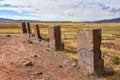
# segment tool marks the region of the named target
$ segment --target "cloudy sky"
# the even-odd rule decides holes
[[[4,18],[19,19],[26,19],[35,20],[52,21],[91,21],[105,19],[117,18],[120,17],[120,0],[0,0],[0,18]]]

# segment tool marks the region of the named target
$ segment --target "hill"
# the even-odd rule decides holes
[[[115,22],[116,23],[120,22],[120,18],[116,18],[112,19],[108,19],[104,20],[94,21],[92,22],[102,23]]]
[[[10,19],[4,18],[0,18],[0,22],[40,22],[42,21],[32,20],[20,20]]]
[[[56,22],[69,23],[73,21],[45,21],[33,20],[20,20],[10,19],[4,18],[0,18],[0,22]],[[116,22],[114,23],[118,22],[116,23],[120,22],[120,18],[116,18],[112,19],[108,19],[96,21],[92,21],[92,22],[91,21],[87,21],[87,23],[105,23],[112,22]],[[78,21],[77,23],[79,23]],[[75,22],[75,23],[76,23],[77,22]],[[73,22],[73,23],[74,23],[74,22]]]

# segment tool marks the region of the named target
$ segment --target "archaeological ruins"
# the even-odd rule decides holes
[[[103,75],[104,73],[104,60],[102,58],[101,49],[100,51],[101,39],[101,29],[93,28],[81,28],[83,29],[79,29],[78,32],[77,36],[78,42],[77,41],[78,57],[78,64],[79,66],[87,71],[92,74]],[[48,27],[48,30],[50,41],[49,40],[50,48],[56,51],[61,50],[65,49],[64,48],[64,45],[61,39],[61,27],[59,26],[50,26],[52,27]],[[36,25],[35,32],[35,37],[42,39],[41,34],[39,29],[39,25]],[[22,33],[26,33],[26,23],[22,23]],[[30,27],[30,23],[27,23],[27,32],[30,33],[31,33]]]

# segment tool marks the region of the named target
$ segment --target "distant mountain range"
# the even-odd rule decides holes
[[[33,20],[17,20],[4,18],[0,18],[0,22],[73,22],[71,21],[45,21]],[[92,21],[87,21],[87,23],[102,23],[115,22],[117,23],[120,22],[120,18],[115,18],[113,19],[108,19],[104,20],[94,21],[90,22]]]
[[[106,23],[113,22],[117,23],[120,22],[120,18],[115,18],[113,19],[108,19],[104,20],[94,21],[92,22],[101,23]]]
[[[4,18],[0,18],[0,22],[40,22],[42,21],[32,20],[17,20]]]

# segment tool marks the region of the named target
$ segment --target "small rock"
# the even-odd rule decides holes
[[[38,41],[42,41],[42,39],[38,39]]]
[[[35,58],[39,57],[35,54],[31,57]]]
[[[38,72],[37,74],[38,76],[43,74],[43,72]]]
[[[33,66],[33,63],[30,61],[26,61],[28,62],[23,63],[23,65],[28,66]]]
[[[35,35],[33,34],[30,36],[35,37]]]
[[[36,72],[33,74],[39,76],[43,74],[43,72]]]
[[[58,66],[61,68],[63,68],[63,66],[61,65]]]
[[[6,35],[6,37],[11,37],[11,35]]]
[[[28,41],[28,44],[33,44],[33,42],[32,41]]]
[[[74,62],[71,63],[72,67],[76,67],[78,65]]]

